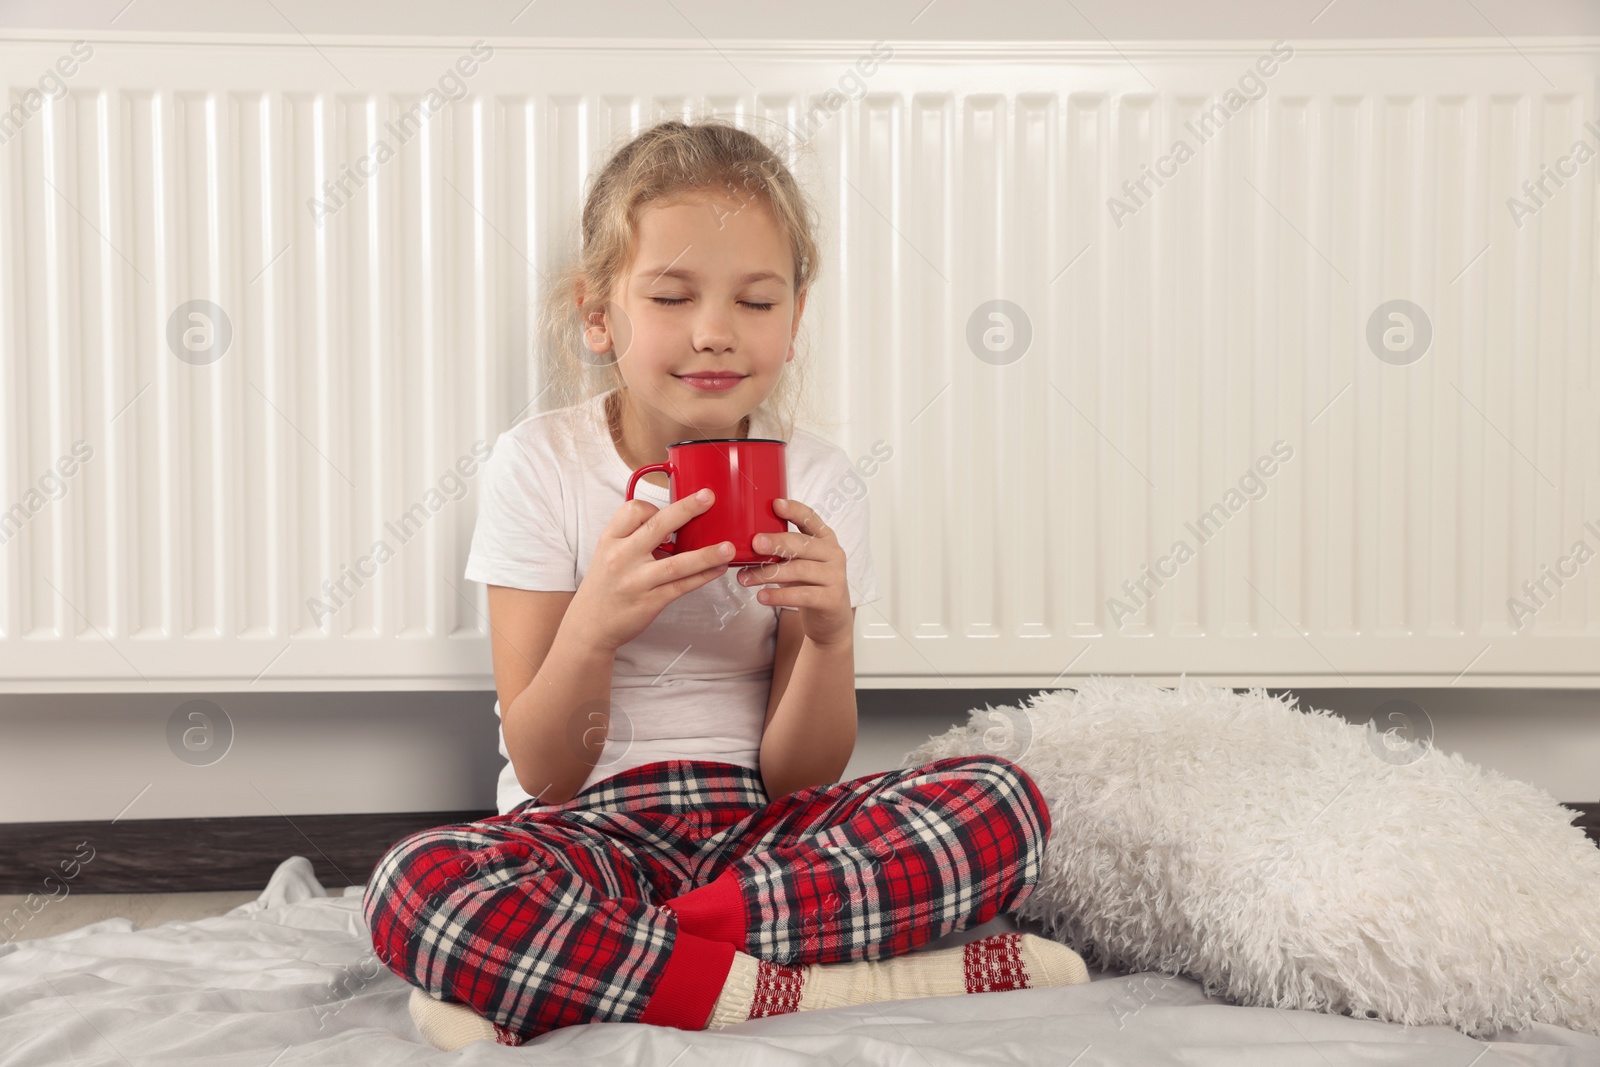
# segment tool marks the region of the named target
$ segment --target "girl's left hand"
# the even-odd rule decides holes
[[[758,592],[758,602],[771,606],[798,607],[804,635],[820,646],[853,640],[853,618],[846,577],[846,556],[834,533],[809,506],[796,500],[779,498],[774,501],[775,514],[797,525],[802,532],[757,535],[752,546],[757,552],[783,556],[784,562],[743,567],[737,580],[745,586],[773,585]]]

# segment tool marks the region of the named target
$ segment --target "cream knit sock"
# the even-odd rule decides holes
[[[913,953],[881,960],[820,965],[788,966],[762,961],[736,950],[731,969],[706,1026],[715,1030],[749,1019],[785,1013],[883,1001],[1088,983],[1089,979],[1084,961],[1067,946],[1030,934],[996,934],[952,948]]]
[[[450,1051],[476,1040],[497,1041],[497,1033],[493,1023],[466,1005],[435,1000],[420,988],[413,986],[408,1006],[411,1018],[426,1040],[439,1050]]]

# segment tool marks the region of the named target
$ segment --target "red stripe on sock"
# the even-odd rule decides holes
[[[746,949],[747,926],[743,897],[736,878],[730,870],[710,882],[666,901],[660,906],[676,915],[680,929],[709,940],[725,942],[742,950]]]
[[[795,1012],[799,1010],[802,988],[803,969],[799,966],[788,966],[760,960],[750,1018],[758,1018]]]
[[[994,935],[969,942],[965,945],[963,961],[966,992],[971,993],[1029,988],[1027,972],[1020,952],[1020,934],[1011,933]]]
[[[680,929],[652,996],[637,1021],[644,1024],[670,1026],[688,1030],[704,1029],[731,967],[735,950],[732,945],[701,938]]]

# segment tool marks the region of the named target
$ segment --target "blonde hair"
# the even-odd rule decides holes
[[[584,314],[575,301],[580,287],[589,311],[609,300],[634,257],[638,220],[643,207],[654,202],[672,202],[704,192],[724,193],[765,206],[788,238],[793,257],[794,295],[812,288],[819,270],[816,211],[778,152],[756,136],[712,114],[688,123],[674,119],[660,122],[627,139],[590,178],[578,226],[578,254],[551,277],[540,314],[540,332],[547,340],[545,410],[571,407],[624,384],[614,356],[598,357],[584,345]],[[796,335],[796,358],[786,364],[776,386],[755,411],[770,415],[787,441],[800,421],[812,421],[805,400],[801,335]]]

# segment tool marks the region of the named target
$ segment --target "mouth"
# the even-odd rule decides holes
[[[729,372],[702,372],[693,374],[675,375],[673,376],[696,390],[704,392],[716,392],[725,391],[734,387],[747,376]]]

